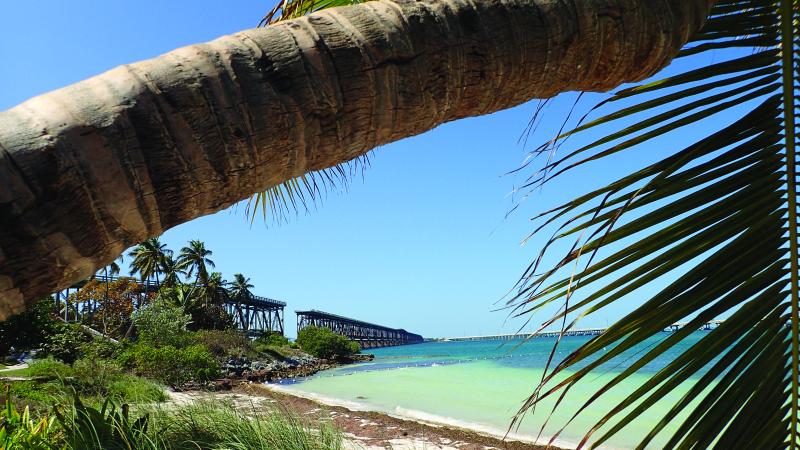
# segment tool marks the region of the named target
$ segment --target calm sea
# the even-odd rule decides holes
[[[282,388],[301,392],[308,396],[354,408],[374,410],[411,418],[451,424],[497,434],[505,434],[513,416],[538,383],[555,339],[539,338],[518,345],[519,341],[442,342],[369,350],[376,355],[374,361],[326,371],[302,380],[285,383]],[[602,415],[650,376],[671,361],[684,349],[700,340],[708,332],[698,331],[667,353],[655,360],[617,387],[601,397],[587,410],[567,425],[561,433],[558,442],[562,446],[573,447]],[[574,388],[551,417],[541,436],[549,438],[563,427],[594,391],[629,365],[634,355],[645,351],[668,334],[664,333],[605,365]],[[657,405],[607,442],[603,448],[618,449],[633,448],[667,410]],[[531,439],[536,437],[551,411],[553,403],[545,401],[532,413],[527,414],[514,434]],[[557,355],[557,360],[587,341],[589,337],[568,337],[562,339]],[[690,380],[663,400],[665,405],[680,398],[695,380]],[[663,433],[648,448],[662,448],[664,438]]]

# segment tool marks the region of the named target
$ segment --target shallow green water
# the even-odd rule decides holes
[[[554,340],[538,338],[512,350],[513,343],[500,347],[501,342],[432,343],[375,350],[375,361],[324,372],[284,387],[357,408],[376,410],[413,418],[450,423],[502,434],[508,429],[511,419],[538,382]],[[559,436],[559,444],[572,446],[617,402],[669,362],[684,348],[697,342],[706,333],[698,332],[672,351],[648,365],[628,380],[606,394],[571,422]],[[598,388],[610,380],[630,363],[629,354],[615,360],[577,386],[566,396],[542,433],[543,438],[553,436]],[[667,410],[657,407],[637,419],[606,443],[606,448],[633,448]],[[552,402],[546,402],[525,417],[516,433],[535,438],[552,408]],[[584,342],[588,338],[567,338],[561,345],[560,356]],[[663,400],[665,405],[673,403],[685,393],[691,381]],[[662,448],[665,439],[660,435],[647,448]],[[634,352],[646,350],[646,345]]]

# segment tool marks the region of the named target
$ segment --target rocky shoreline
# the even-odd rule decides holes
[[[372,361],[375,356],[370,354],[357,354],[342,358],[332,360],[316,358],[306,354],[300,354],[290,357],[285,357],[281,360],[264,361],[260,360],[251,360],[246,357],[231,357],[222,367],[223,376],[218,382],[233,384],[238,381],[261,382],[273,382],[286,379],[305,377],[312,375],[320,371],[354,363]]]

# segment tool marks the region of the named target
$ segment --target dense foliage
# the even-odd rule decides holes
[[[311,327],[303,328],[298,334],[297,343],[302,350],[318,358],[333,359],[345,357],[359,352],[360,348],[358,344],[326,328],[316,327]]]
[[[48,337],[56,333],[57,325],[53,319],[54,309],[51,299],[46,298],[30,306],[25,312],[11,317],[7,320],[0,322],[0,355],[6,355],[10,353],[12,348],[17,352],[27,351],[38,348],[43,344]]]
[[[190,333],[189,342],[196,345],[201,345],[208,349],[213,355],[221,360],[229,356],[242,356],[250,353],[251,343],[244,334],[236,330],[203,330]]]
[[[144,343],[140,343],[132,346],[121,353],[118,359],[123,366],[134,371],[138,375],[161,382],[170,386],[177,387],[191,381],[202,383],[216,379],[220,374],[220,364],[208,350],[207,348],[201,345],[191,345],[180,349],[170,345],[154,347]]]
[[[72,363],[80,357],[85,344],[92,342],[92,336],[79,325],[71,325],[58,323],[54,326],[55,332],[49,336],[47,338],[40,348],[41,352],[40,355],[46,355],[54,357],[67,363]]]
[[[245,415],[227,406],[207,405],[164,411],[130,414],[127,404],[137,404],[137,410],[168,399],[163,385],[179,388],[189,384],[204,385],[220,377],[222,367],[232,358],[279,360],[297,355],[296,346],[279,333],[267,332],[252,341],[234,327],[233,317],[224,309],[224,302],[248,300],[252,286],[247,278],[237,273],[233,283],[227,283],[218,272],[208,272],[210,252],[197,240],[183,250],[177,261],[159,240],[150,240],[132,253],[134,272],[144,279],[163,277],[164,283],[156,293],[151,282],[145,291],[135,278],[110,279],[108,275],[120,272],[114,262],[67,299],[66,308],[55,312],[53,299],[45,299],[24,313],[0,324],[0,356],[36,350],[35,359],[28,368],[13,373],[29,379],[12,382],[5,394],[6,409],[0,415],[0,450],[14,448],[34,450],[120,449],[177,450],[203,448],[249,449],[300,449],[317,450],[341,448],[341,434],[326,424],[314,424],[313,430],[294,417],[276,413]],[[340,336],[314,336],[309,346],[322,356],[334,357],[358,350]],[[182,269],[199,275],[193,283],[180,282]],[[76,320],[76,310],[81,323],[64,323],[62,319]]]
[[[139,342],[157,345],[166,345],[181,346],[187,339],[187,327],[192,319],[179,305],[175,305],[159,299],[134,314],[133,319]]]
[[[109,398],[122,402],[158,402],[166,399],[161,385],[124,372],[120,364],[111,360],[81,359],[70,365],[51,359],[33,361],[28,371],[29,376],[40,381],[32,381],[16,382],[11,385],[11,392],[14,396],[40,409],[47,410],[53,402],[64,402],[76,394],[86,399],[95,400],[102,398]]]
[[[274,332],[266,332],[257,338],[254,342],[254,344],[262,344],[266,346],[277,347],[287,346],[291,346],[291,344],[287,338],[281,334]]]

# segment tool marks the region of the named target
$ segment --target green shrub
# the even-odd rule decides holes
[[[273,347],[282,347],[290,345],[288,338],[279,333],[275,332],[266,332],[253,341],[253,346],[257,351],[260,346]]]
[[[120,364],[115,361],[109,360],[84,358],[76,361],[73,366],[73,371],[76,387],[82,395],[90,395],[103,396],[107,395],[108,386],[122,376],[122,369]]]
[[[302,350],[314,356],[327,359],[344,357],[359,352],[360,348],[358,344],[326,328],[316,327],[311,326],[305,328],[298,333],[297,343]]]
[[[250,346],[249,340],[240,332],[236,330],[202,330],[197,332],[191,333],[191,342],[197,345],[201,345],[205,347],[216,357],[220,359],[230,356],[242,356]]]
[[[264,333],[256,339],[251,342],[251,346],[254,351],[259,354],[268,354],[274,357],[282,358],[285,356],[281,350],[290,346],[288,339],[282,335],[274,332],[269,333]]]
[[[120,356],[119,361],[126,367],[133,369],[137,374],[163,383],[174,387],[181,386],[189,381],[206,382],[217,378],[220,373],[220,366],[216,359],[204,346],[194,345],[179,349],[172,346],[154,347],[144,344],[139,344],[126,349]]]
[[[146,307],[136,312],[132,318],[137,331],[139,341],[155,346],[170,345],[176,347],[185,346],[188,334],[187,327],[192,318],[179,306],[175,306],[163,300],[157,300]]]
[[[0,321],[0,355],[8,355],[12,347],[18,352],[31,350],[39,348],[49,337],[57,332],[60,328],[54,317],[54,308],[53,301],[50,297],[46,297],[32,305],[24,312],[10,317],[4,321]]]
[[[41,347],[42,353],[45,355],[51,356],[64,362],[70,364],[80,357],[85,344],[92,341],[92,337],[79,325],[58,324],[56,332],[46,338]]]
[[[117,401],[128,403],[152,403],[167,400],[162,386],[148,380],[124,373],[119,362],[112,360],[95,360],[85,358],[77,360],[72,367],[52,359],[38,360],[31,364],[32,376],[42,376],[56,379],[48,382],[20,382],[12,384],[11,391],[14,397],[37,406],[49,406],[53,403],[68,400],[75,392],[84,398],[94,401],[107,397]]]
[[[82,346],[81,351],[85,358],[94,359],[114,359],[116,356],[123,348],[122,344],[113,342],[108,340],[97,337],[93,337],[92,341],[88,342]]]
[[[29,365],[28,374],[32,377],[40,377],[57,378],[61,379],[73,376],[73,371],[72,367],[60,361],[50,358],[35,360]]]

